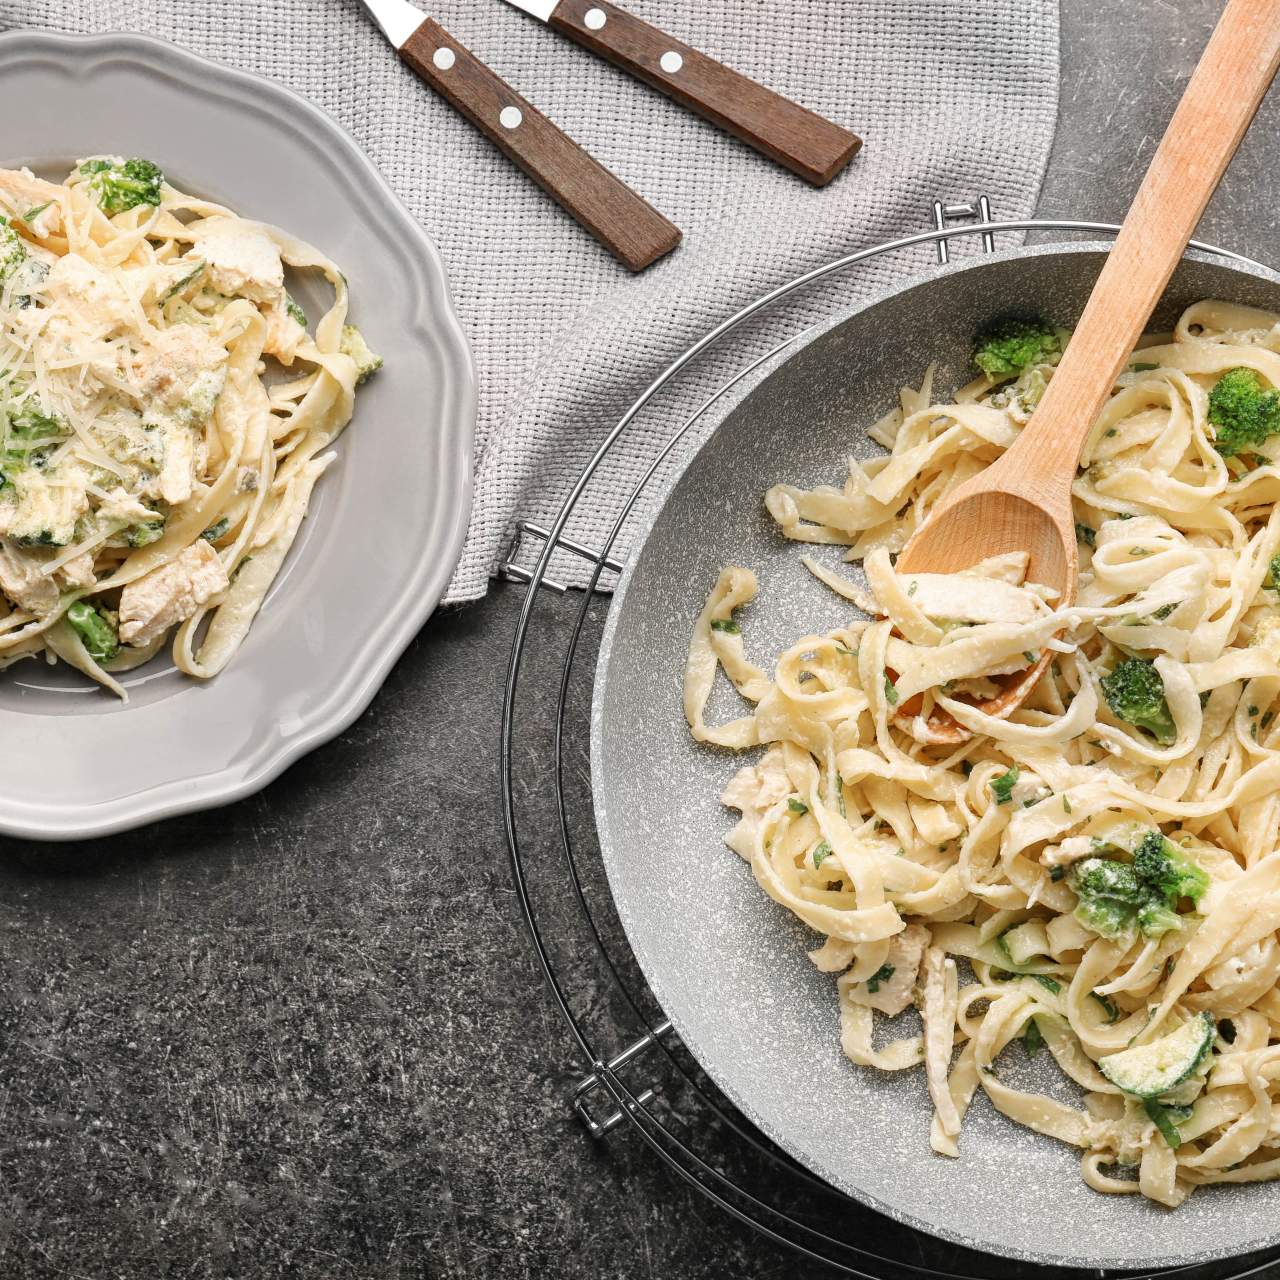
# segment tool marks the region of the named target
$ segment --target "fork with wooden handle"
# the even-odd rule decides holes
[[[366,7],[404,62],[421,78],[527,174],[631,271],[641,271],[675,248],[682,238],[679,229],[536,109],[443,28],[405,0],[363,0]]]
[[[899,572],[957,572],[995,554],[1029,551],[1028,579],[1058,589],[1061,604],[1071,603],[1076,591],[1078,556],[1071,490],[1082,448],[1240,142],[1280,65],[1280,0],[1229,0],[1162,140],[1046,392],[1014,444],[996,462],[949,494],[908,542],[897,562]],[[982,710],[1006,717],[1027,697],[1052,656],[1047,652]],[[939,741],[959,741],[969,735],[957,725],[938,724]]]

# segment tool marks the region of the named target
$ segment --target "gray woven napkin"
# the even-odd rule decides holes
[[[830,187],[820,192],[497,0],[440,0],[426,7],[442,24],[683,229],[683,247],[638,278],[630,275],[401,65],[353,0],[4,0],[0,25],[61,30],[139,30],[281,81],[306,95],[351,131],[441,247],[481,375],[475,510],[464,554],[446,598],[453,602],[479,598],[507,549],[518,517],[548,522],[598,443],[628,404],[682,348],[756,295],[822,261],[925,226],[931,199],[988,194],[999,217],[1025,217],[1033,208],[1055,128],[1057,77],[1057,0],[629,0],[628,8],[678,37],[861,134],[865,149]],[[832,306],[857,300],[931,259],[927,248],[878,263],[783,310],[682,380],[679,400],[691,407],[736,366]],[[623,500],[661,447],[670,417],[640,422],[612,453],[569,532],[594,546],[611,527]],[[581,582],[581,565],[566,561],[557,576]]]

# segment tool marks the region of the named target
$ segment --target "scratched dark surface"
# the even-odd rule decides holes
[[[0,845],[0,1277],[483,1277],[487,1280],[826,1276],[739,1227],[663,1172],[632,1136],[595,1146],[564,1106],[579,1068],[532,960],[508,874],[495,782],[500,683],[522,590],[502,585],[482,605],[435,617],[411,648],[366,716],[255,799],[202,817],[178,820],[90,846]],[[1041,207],[1044,214],[1118,220],[1217,12],[1218,0],[1064,0],[1064,73],[1060,130]],[[1212,209],[1202,236],[1270,262],[1277,261],[1276,99],[1273,95]],[[546,724],[560,651],[577,602],[541,601],[522,715]],[[580,955],[567,968],[592,1017],[614,1012]],[[535,732],[516,763],[536,779],[546,771]],[[573,908],[543,904],[552,933]],[[582,746],[569,754],[572,774],[586,767]],[[575,824],[587,818],[575,785]]]

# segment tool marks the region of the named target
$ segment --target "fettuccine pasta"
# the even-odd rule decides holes
[[[1086,443],[1073,491],[1081,564],[1078,598],[1069,604],[1027,577],[1026,555],[999,556],[958,575],[898,574],[893,558],[940,499],[1009,448],[1050,379],[1066,333],[1045,341],[1023,365],[988,372],[946,402],[934,401],[931,374],[870,432],[887,452],[871,461],[852,460],[840,487],[773,486],[764,501],[784,536],[816,546],[845,546],[861,577],[806,556],[806,568],[859,609],[838,631],[801,637],[765,671],[748,652],[743,617],[758,588],[749,568],[725,568],[693,629],[683,707],[696,740],[733,750],[764,749],[730,781],[722,799],[742,816],[727,837],[766,893],[821,936],[811,961],[835,977],[844,1052],[856,1065],[890,1071],[921,1068],[934,1110],[929,1142],[940,1155],[960,1155],[962,1121],[978,1090],[1011,1120],[1079,1149],[1084,1180],[1101,1193],[1139,1193],[1174,1208],[1205,1183],[1265,1181],[1280,1176],[1280,514],[1280,316],[1207,301],[1185,311],[1173,333],[1143,340]],[[980,706],[1048,652],[1052,661],[1026,704],[1002,720]],[[1013,1080],[1042,1048],[1077,1090],[1073,1103]],[[747,706],[728,723],[707,723],[707,700],[722,669]],[[877,1022],[915,1007],[917,1026],[878,1035]],[[936,733],[940,715],[967,732],[959,744]]]
[[[317,250],[286,233],[175,190],[149,161],[99,156],[79,163],[63,185],[44,181],[24,169],[0,173],[0,666],[31,656],[64,661],[124,698],[117,674],[143,663],[170,641],[175,665],[192,677],[211,678],[235,655],[290,549],[318,479],[335,456],[328,449],[352,417],[356,385],[382,364],[346,319],[348,287],[338,267]],[[313,329],[285,288],[285,267],[325,278],[335,298]]]

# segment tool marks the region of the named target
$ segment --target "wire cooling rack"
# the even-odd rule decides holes
[[[1061,220],[993,221],[986,196],[968,203],[933,203],[931,229],[842,257],[764,294],[686,349],[624,413],[589,462],[549,528],[523,522],[502,576],[530,585],[517,625],[506,682],[501,732],[501,786],[512,875],[538,959],[584,1069],[566,1104],[596,1141],[640,1141],[679,1178],[731,1216],[807,1260],[859,1280],[1025,1280],[1041,1268],[960,1248],[893,1221],[838,1192],[787,1155],[741,1116],[687,1053],[645,982],[625,940],[605,883],[593,819],[589,783],[589,725],[595,653],[613,579],[623,565],[612,553],[628,518],[650,492],[672,454],[712,408],[760,366],[798,340],[804,327],[741,366],[692,412],[671,412],[680,399],[681,379],[713,347],[722,355],[732,337],[765,314],[821,283],[838,283],[861,264],[932,243],[939,263],[947,263],[952,240],[976,236],[987,253],[1002,232],[1114,236],[1114,224]],[[564,535],[602,463],[640,416],[664,423],[667,444],[631,492],[603,547],[589,547]],[[1224,1262],[1144,1272],[1054,1268],[1061,1280],[1127,1275],[1136,1280],[1242,1280],[1280,1277],[1279,1249]],[[539,608],[539,588],[563,594],[568,588],[547,575],[555,554],[576,556],[592,566],[575,618]],[[535,679],[524,660],[531,646],[561,655],[558,679]],[[1254,266],[1239,254],[1196,242],[1196,248]],[[517,562],[519,551],[539,548],[532,565]]]

